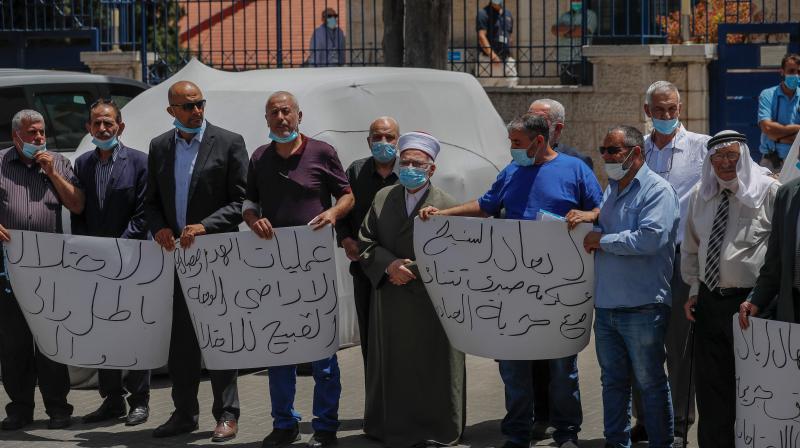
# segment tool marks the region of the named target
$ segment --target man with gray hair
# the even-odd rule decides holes
[[[61,206],[65,206],[73,213],[80,214],[84,207],[84,197],[69,160],[59,154],[47,151],[44,119],[41,114],[33,110],[22,110],[14,115],[12,122],[12,137],[14,146],[0,150],[0,190],[4,199],[0,202],[0,241],[10,241],[9,229],[54,233],[62,233]],[[10,282],[0,257],[0,368],[4,387],[10,400],[6,407],[7,416],[1,423],[2,430],[19,430],[33,421],[34,391],[37,381],[49,418],[48,429],[61,429],[70,426],[73,407],[66,401],[70,386],[67,366],[48,359],[33,343],[33,337],[12,291]]]
[[[680,121],[681,105],[680,93],[674,84],[664,80],[652,83],[646,91],[645,115],[652,120],[653,131],[645,137],[643,151],[649,168],[669,182],[677,192],[680,208],[680,218],[676,242],[676,258],[670,284],[672,291],[673,306],[666,338],[668,373],[673,399],[675,422],[675,435],[685,440],[688,429],[694,420],[695,387],[691,387],[689,351],[685,349],[689,335],[690,325],[683,315],[683,306],[689,295],[689,287],[682,279],[680,269],[680,246],[683,239],[689,201],[693,187],[700,181],[703,163],[707,152],[706,144],[711,136],[687,131]],[[637,412],[638,403],[634,403],[634,414],[637,418],[637,424],[632,431],[632,440],[646,440],[642,419],[648,417]]]
[[[558,152],[579,158],[593,170],[593,161],[590,156],[582,153],[577,149],[560,143],[560,138],[565,126],[565,108],[560,102],[547,98],[535,100],[530,106],[528,112],[530,114],[544,116],[548,121],[550,126],[549,131],[549,142],[552,148]]]
[[[535,220],[540,213],[562,216],[569,224],[596,221],[601,195],[600,187],[592,171],[578,159],[558,153],[549,145],[549,124],[545,117],[529,114],[510,122],[508,131],[513,162],[502,170],[488,192],[480,198],[455,207],[439,210],[431,206],[420,209],[420,218],[424,220],[432,215],[489,217],[498,215],[503,207],[506,219]],[[542,397],[535,396],[532,384],[533,360],[499,360],[500,374],[505,386],[506,406],[507,413],[501,424],[501,431],[508,438],[502,448],[526,448],[532,439],[534,402]],[[551,421],[555,429],[552,435],[557,445],[563,448],[576,448],[582,419],[582,413],[578,383],[577,355],[549,361],[549,392],[552,404]]]
[[[671,297],[670,291],[679,215],[678,198],[672,186],[645,164],[642,133],[629,126],[616,126],[608,131],[600,148],[609,182],[604,194],[598,221],[601,231],[590,232],[584,239],[584,250],[595,253],[595,340],[603,390],[604,434],[607,446],[630,447],[630,400],[632,379],[640,391],[650,447],[655,448],[673,447],[673,418],[669,384],[664,369],[665,354],[664,339],[669,321]]]

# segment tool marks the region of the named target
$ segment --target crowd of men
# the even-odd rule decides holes
[[[268,98],[264,111],[271,142],[256,149],[249,158],[243,137],[205,120],[206,100],[198,85],[183,80],[169,87],[167,110],[175,128],[151,139],[149,155],[124,145],[122,113],[111,99],[92,103],[86,125],[96,148],[71,163],[61,155],[47,151],[44,118],[34,110],[19,111],[11,121],[14,146],[0,151],[0,241],[10,241],[9,229],[61,233],[61,206],[71,211],[73,234],[153,240],[166,250],[191,246],[199,235],[235,231],[242,221],[260,238],[271,239],[276,228],[303,225],[336,227],[337,239],[350,261],[366,379],[364,433],[390,447],[423,447],[456,445],[462,437],[466,416],[466,372],[464,354],[451,347],[420,278],[413,247],[414,221],[437,215],[532,220],[542,213],[561,216],[570,230],[582,222],[595,224],[582,246],[595,257],[595,343],[601,372],[605,446],[629,447],[632,440],[647,440],[657,448],[683,443],[694,418],[693,376],[697,387],[698,435],[700,446],[733,446],[736,396],[731,315],[739,311],[741,327],[747,328],[749,316],[770,316],[783,321],[800,322],[800,179],[781,187],[768,170],[752,161],[744,134],[725,130],[712,137],[688,131],[681,123],[681,96],[674,84],[658,80],[648,88],[643,108],[654,129],[646,136],[631,126],[617,125],[608,130],[599,149],[609,183],[603,192],[588,157],[558,143],[565,126],[565,107],[550,98],[534,101],[526,113],[508,124],[509,162],[482,196],[460,204],[432,182],[441,145],[435,136],[422,132],[403,132],[393,117],[378,117],[370,125],[366,143],[370,154],[344,170],[334,147],[299,132],[303,114],[296,98],[289,92],[276,92]],[[507,448],[525,448],[534,440],[552,437],[559,447],[576,448],[582,421],[577,355],[559,359],[532,361],[498,360],[507,412],[500,426]],[[38,351],[5,274],[0,280],[0,363],[4,387],[10,399],[1,429],[19,430],[33,421],[34,387],[38,383],[52,429],[71,425],[68,370]],[[201,353],[184,298],[176,276],[168,368],[172,381],[173,414],[152,436],[169,437],[198,430]],[[100,408],[82,418],[86,423],[125,417],[125,425],[140,425],[149,417],[149,371],[99,371]],[[312,363],[314,431],[309,448],[336,445],[341,372],[335,355]],[[283,447],[298,441],[301,416],[294,408],[296,365],[268,368],[273,430],[263,439],[263,447]],[[236,370],[210,370],[215,426],[211,441],[223,442],[236,437],[240,412]],[[696,350],[684,349],[694,327]],[[787,59],[797,68],[798,56]]]

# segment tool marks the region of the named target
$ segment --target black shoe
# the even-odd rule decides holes
[[[197,417],[191,418],[182,417],[175,411],[168,420],[168,421],[156,428],[153,433],[153,437],[157,438],[170,437],[186,433],[189,433],[198,429]]]
[[[531,433],[531,439],[535,441],[548,439],[552,437],[552,436],[555,431],[554,427],[550,426],[549,422],[545,421],[535,421],[532,428]]]
[[[525,445],[519,444],[511,441],[507,440],[502,446],[501,448],[529,448]]]
[[[135,426],[144,423],[148,420],[149,414],[149,408],[146,406],[136,406],[131,409],[126,418],[125,426]]]
[[[98,409],[82,417],[83,423],[93,423],[105,421],[118,418],[124,416],[126,413],[126,408],[124,400],[120,397],[116,397],[112,398],[110,397],[105,399]]]
[[[21,429],[26,426],[32,422],[32,418],[24,418],[12,415],[8,415],[5,419],[3,419],[1,425],[0,423],[0,428],[5,431],[10,431],[17,430]]]
[[[337,445],[338,442],[336,432],[328,431],[315,431],[313,435],[307,444],[307,448],[318,448],[332,446]]]
[[[71,425],[71,415],[55,415],[50,417],[47,427],[50,429],[65,429]]]
[[[632,443],[642,442],[644,441],[648,441],[648,435],[644,426],[645,425],[636,424],[631,430],[630,435],[630,439]]]
[[[300,439],[299,426],[295,425],[293,428],[287,429],[274,428],[272,432],[262,441],[261,448],[278,448],[287,446]]]

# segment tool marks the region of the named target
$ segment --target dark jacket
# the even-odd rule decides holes
[[[121,144],[113,167],[104,198],[104,208],[101,210],[95,180],[95,168],[99,159],[94,151],[83,154],[75,162],[75,172],[85,193],[85,208],[80,215],[71,214],[72,234],[115,238],[136,239],[146,239],[148,230],[145,222],[144,202],[147,180],[147,154]]]
[[[218,233],[236,231],[238,224],[242,222],[241,209],[245,194],[248,156],[242,136],[208,123],[198,152],[190,182],[186,218],[186,224],[203,224],[207,233]],[[178,228],[176,216],[174,167],[175,163],[175,130],[171,129],[153,139],[150,144],[148,163],[148,185],[145,203],[145,210],[148,226],[154,236],[161,228],[171,228],[176,238],[183,230]]]

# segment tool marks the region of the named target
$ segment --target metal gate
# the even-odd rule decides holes
[[[732,129],[746,134],[753,159],[758,161],[761,157],[758,148],[761,133],[757,121],[758,99],[760,93],[763,89],[777,85],[781,81],[778,72],[781,60],[785,54],[800,52],[800,23],[766,23],[762,24],[723,24],[719,25],[718,59],[710,67],[710,129],[712,134],[725,129]]]

